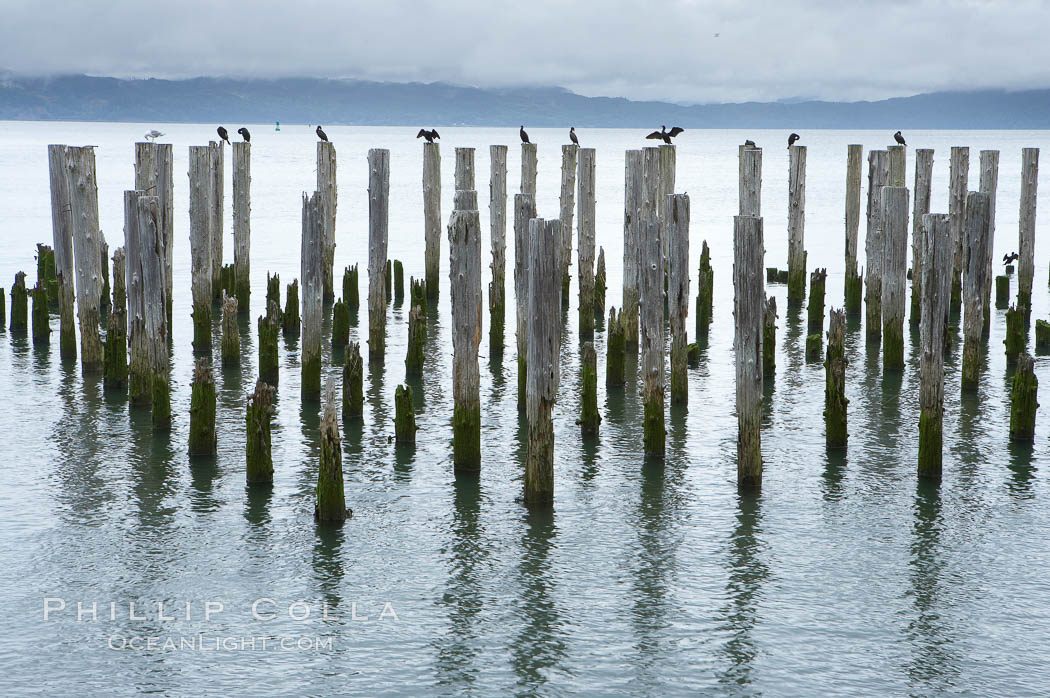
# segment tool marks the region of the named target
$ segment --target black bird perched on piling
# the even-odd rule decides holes
[[[674,127],[669,131],[667,131],[666,126],[662,124],[661,131],[655,131],[646,136],[646,139],[660,139],[666,144],[671,144],[671,139],[675,137],[680,133],[684,131],[684,129],[680,127]]]
[[[529,137],[526,131],[524,129],[522,124],[519,129],[519,135],[521,139],[522,143],[526,144],[530,143]]]
[[[228,144],[230,143],[227,130],[222,126],[217,127],[217,132],[221,140],[227,142]]]
[[[242,127],[238,129],[237,133],[242,136],[244,142],[250,142],[250,133],[246,127]]]
[[[905,139],[899,129],[893,136],[896,143],[902,145],[906,145]]]
[[[800,139],[800,135],[796,133],[790,133],[788,140],[788,146],[789,148],[794,145],[794,143]]]
[[[316,133],[320,140],[326,142],[329,140],[326,134],[322,129],[320,125],[318,125],[315,130]]]
[[[753,148],[757,147],[754,141],[748,139],[742,144],[746,147],[750,147]]]
[[[416,137],[417,138],[425,138],[428,143],[433,143],[435,139],[441,139],[436,129],[428,130],[424,129],[420,129]]]
[[[1018,253],[1014,252],[1003,256],[1003,261],[1004,265],[1008,265],[1015,261],[1019,259]]]
[[[575,131],[574,127],[570,127],[569,136],[571,142],[579,147],[579,142],[577,137]]]

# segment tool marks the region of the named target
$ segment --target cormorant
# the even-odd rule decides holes
[[[522,124],[519,130],[519,135],[521,139],[522,143],[529,144],[530,142],[529,137],[526,131],[524,129]]]
[[[146,140],[152,142],[156,139],[166,134],[154,129],[145,134],[144,136]]]
[[[428,143],[433,143],[435,139],[441,139],[436,129],[428,130],[424,129],[420,129],[419,133],[417,134],[416,138],[425,138]]]
[[[906,145],[905,139],[899,129],[894,135],[894,139],[896,143],[902,145]]]
[[[1019,257],[1018,253],[1014,252],[1003,256],[1003,262],[1006,266],[1017,260]]]
[[[794,143],[800,139],[799,134],[795,133],[791,133],[788,139],[788,146],[789,148],[794,145]]]
[[[250,142],[250,133],[246,127],[242,127],[238,129],[237,133],[242,136],[244,142]]]
[[[575,131],[574,127],[570,127],[569,136],[571,142],[579,147],[579,142],[577,137]]]
[[[217,132],[221,140],[227,142],[228,144],[230,143],[227,130],[222,126],[217,127]]]
[[[753,148],[757,147],[754,141],[748,139],[744,141],[744,146]]]
[[[328,142],[328,138],[326,134],[322,129],[320,125],[318,125],[315,130],[317,135],[321,141]]]
[[[684,131],[684,129],[680,127],[674,127],[669,131],[667,131],[666,126],[662,124],[661,131],[655,131],[645,137],[648,139],[656,139],[663,140],[664,143],[671,144],[671,139],[675,137],[680,133]]]

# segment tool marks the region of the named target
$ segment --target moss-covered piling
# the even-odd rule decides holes
[[[385,281],[385,291],[384,289],[386,303],[390,303],[393,297],[392,290],[392,261],[388,259],[386,260]]]
[[[713,270],[710,263],[710,251],[706,239],[702,243],[702,247],[699,265],[698,282],[698,294],[696,304],[696,338],[706,337],[712,320],[713,300]]]
[[[611,307],[609,311],[608,323],[607,358],[607,364],[606,387],[621,387],[625,385],[625,356],[626,344],[625,329],[622,312],[618,313],[615,307]]]
[[[128,363],[128,350],[126,324],[126,311],[119,307],[114,307],[108,319],[106,340],[104,347],[104,389],[108,391],[123,391],[127,389],[129,376]]]
[[[597,403],[597,361],[595,348],[593,342],[587,341],[583,346],[581,361],[581,378],[582,392],[580,425],[583,434],[594,434],[598,432],[601,419]]]
[[[345,348],[349,342],[350,316],[349,309],[344,301],[341,299],[333,304],[331,347],[333,351],[341,350]]]
[[[426,336],[426,328],[425,317],[420,306],[413,305],[409,315],[408,330],[408,345],[405,363],[407,376],[418,377],[422,376],[424,361],[424,347]]]
[[[1039,406],[1037,400],[1038,380],[1034,372],[1034,359],[1026,353],[1022,353],[1018,358],[1016,370],[1012,380],[1010,422],[1010,441],[1030,442],[1034,441],[1036,411]]]
[[[315,517],[318,521],[340,523],[346,520],[348,513],[345,503],[341,454],[341,442],[333,386],[329,386],[327,393],[324,412],[320,427],[321,450],[316,493]]]
[[[596,271],[594,279],[594,315],[596,319],[604,318],[606,305],[607,280],[607,276],[605,256],[603,247],[599,247],[599,251],[597,259]]]
[[[221,328],[222,332],[221,349],[221,360],[223,366],[233,366],[238,364],[240,360],[240,338],[237,318],[239,307],[238,297],[227,295],[224,291],[222,299],[222,315]]]
[[[49,322],[48,293],[45,285],[38,280],[37,284],[29,293],[32,299],[32,340],[34,345],[49,345],[51,331]]]
[[[279,384],[278,351],[278,334],[279,326],[276,318],[278,314],[276,302],[270,301],[268,307],[268,312],[258,318],[259,364],[259,380],[276,388]]]
[[[248,395],[246,405],[246,479],[248,483],[269,483],[273,481],[273,469],[271,445],[271,420],[274,413],[273,401],[275,394],[275,389],[260,379],[256,384],[254,393]]]
[[[48,302],[51,306],[57,306],[59,293],[59,287],[56,272],[56,268],[55,253],[51,246],[37,243],[37,258],[38,262],[37,273],[37,281],[47,290]]]
[[[808,324],[809,333],[823,333],[823,323],[825,311],[825,292],[827,272],[825,268],[819,268],[810,274],[810,289],[809,302],[807,310]]]
[[[1006,312],[1006,335],[1004,342],[1007,362],[1011,364],[1017,361],[1019,355],[1024,351],[1026,343],[1026,331],[1024,319],[1025,309],[1011,305]]]
[[[25,280],[25,273],[20,271],[16,273],[14,283],[11,288],[11,306],[10,329],[13,332],[23,333],[28,331],[28,295]]]
[[[415,444],[416,426],[411,385],[398,385],[395,390],[395,416],[394,420],[395,430],[395,441],[400,444]]]
[[[343,278],[343,299],[349,309],[356,312],[359,308],[358,264],[346,267],[345,266]]]
[[[843,311],[831,309],[829,328],[827,335],[828,341],[824,366],[826,371],[825,404],[824,414],[826,425],[826,448],[845,448],[847,444],[847,406],[849,401],[845,396],[845,369],[846,363],[844,342],[845,326],[845,315]]]
[[[1036,321],[1035,331],[1036,343],[1036,354],[1045,354],[1050,353],[1050,323],[1040,319]]]
[[[264,310],[268,309],[271,302],[276,303],[278,308],[278,320],[280,320],[280,280],[279,275],[275,274],[271,276],[267,274],[266,304]]]
[[[770,378],[775,377],[776,365],[775,353],[776,345],[776,332],[777,308],[775,296],[770,296],[765,299],[763,316],[762,353],[763,377]]]
[[[822,338],[820,333],[812,333],[807,335],[805,349],[805,359],[807,363],[816,363],[820,361],[822,352]]]
[[[363,363],[359,343],[353,342],[348,345],[345,355],[342,379],[342,407],[344,419],[351,418],[359,418],[363,412]]]
[[[404,301],[404,278],[403,265],[400,260],[395,259],[393,262],[393,268],[394,304],[399,305]]]
[[[299,309],[299,290],[298,279],[294,279],[292,283],[287,285],[285,310],[282,314],[282,331],[284,336],[290,338],[299,336],[301,331],[301,321]]]
[[[995,278],[995,287],[996,291],[995,298],[995,307],[998,309],[1005,309],[1009,306],[1010,298],[1010,281],[1008,275],[997,275]],[[1020,306],[1020,297],[1018,303]]]
[[[216,390],[212,369],[209,361],[203,357],[196,360],[191,388],[190,423],[188,451],[189,455],[212,455],[216,453],[217,440],[215,423],[216,419]],[[234,314],[236,312],[236,297],[233,301]]]

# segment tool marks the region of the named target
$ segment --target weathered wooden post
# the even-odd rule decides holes
[[[988,262],[991,255],[990,222],[990,197],[986,194],[970,191],[966,200],[965,249],[965,266],[963,278],[964,337],[961,385],[964,390],[977,388],[980,368],[980,352],[983,329],[984,307],[990,300],[984,293]]]
[[[322,232],[321,243],[322,295],[323,303],[328,303],[334,300],[334,271],[335,229],[338,199],[336,151],[333,143],[325,141],[318,141],[316,153],[317,172],[316,191],[320,194],[321,226]]]
[[[881,219],[882,209],[882,190],[889,180],[889,160],[887,150],[874,150],[869,152],[869,177],[867,217],[867,230],[865,244],[867,267],[865,273],[866,334],[868,341],[876,344],[880,343],[882,330],[882,256],[884,249],[883,224]]]
[[[881,266],[881,301],[883,328],[883,370],[904,370],[904,333],[903,329],[906,301],[906,288],[909,190],[904,187],[888,186],[881,189],[882,210],[880,215],[883,242]]]
[[[518,376],[517,402],[519,411],[525,410],[526,404],[528,328],[529,316],[528,306],[529,280],[528,260],[529,256],[529,221],[537,216],[534,195],[521,193],[515,195],[514,229],[515,243],[515,262],[514,275],[516,310],[516,333]],[[527,144],[523,144],[523,155]]]
[[[212,256],[214,249],[211,239],[210,167],[212,154],[210,148],[203,146],[189,146],[189,180],[191,271],[193,334],[193,344],[195,351],[206,351],[211,345],[211,308],[213,295]]]
[[[968,187],[969,147],[952,147],[950,158],[949,202],[949,214],[951,226],[951,233],[954,246],[953,269],[953,280],[951,290],[951,308],[958,308],[961,302],[962,282],[962,271],[965,265],[964,247],[965,239],[965,207]]]
[[[710,252],[706,239],[702,244],[698,276],[698,294],[696,304],[696,338],[706,337],[712,320],[713,300],[713,270],[710,263]]]
[[[83,372],[92,373],[101,371],[103,367],[103,348],[99,332],[101,288],[102,278],[95,159],[93,146],[80,147],[69,147],[67,163],[70,180],[71,217],[73,225],[73,244],[75,256],[76,288],[81,340],[81,363]]]
[[[504,337],[505,315],[506,230],[507,182],[507,145],[492,145],[490,149],[490,234],[492,254],[492,280],[489,285],[490,332],[490,352],[497,354],[502,353]]]
[[[347,306],[352,311],[357,311],[359,308],[359,293],[358,270],[358,265],[354,264],[345,268],[343,278],[343,299]]]
[[[104,370],[104,388],[109,391],[128,389],[128,360],[127,353],[128,349],[126,324],[127,320],[126,310],[122,308],[114,308],[109,317],[107,328],[107,335],[104,350],[105,365]]]
[[[745,146],[739,146],[739,215],[761,217],[761,193],[762,151],[761,147]]]
[[[906,146],[902,145],[887,146],[889,172],[888,176],[887,185],[895,187],[906,187]]]
[[[270,303],[273,302],[278,308],[278,315],[280,318],[280,279],[278,274],[271,275],[267,272],[267,287],[265,308],[269,308]]]
[[[129,396],[131,405],[141,407],[149,407],[152,400],[152,372],[149,355],[150,346],[145,327],[145,300],[144,280],[142,269],[142,241],[138,226],[138,201],[141,191],[124,191],[125,238],[128,317],[127,315],[128,340],[130,350],[129,373]]]
[[[6,325],[6,305],[5,307],[6,298],[3,292],[3,288],[0,286],[0,332],[4,332],[3,331]]]
[[[254,393],[248,394],[246,404],[246,482],[251,483],[271,483],[273,479],[273,469],[271,445],[271,418],[274,413],[273,402],[276,390],[261,379],[256,382]]]
[[[349,310],[344,302],[340,299],[334,303],[332,313],[331,336],[331,347],[333,352],[344,349],[349,342],[350,318]]]
[[[825,305],[825,292],[827,273],[825,268],[819,268],[810,274],[810,292],[807,310],[808,331],[820,333],[823,331],[823,325]]]
[[[224,292],[222,298],[222,316],[221,327],[222,331],[221,350],[221,361],[224,366],[233,366],[238,364],[240,360],[240,340],[237,319],[239,302],[237,298],[229,296]]]
[[[395,259],[393,262],[393,275],[394,293],[393,297],[395,305],[399,306],[403,303],[404,297],[404,274],[402,260]]]
[[[28,293],[25,282],[25,273],[20,271],[16,273],[14,282],[11,288],[11,318],[10,331],[23,333],[28,331]]]
[[[922,216],[928,213],[930,209],[931,187],[934,151],[930,149],[917,149],[916,153],[915,168],[915,185],[912,219],[912,252],[911,303],[910,316],[912,324],[918,324],[921,312],[922,245],[921,224]]]
[[[384,275],[385,284],[384,293],[385,302],[390,303],[392,299],[392,260],[387,259]]]
[[[666,247],[669,253],[667,263],[669,274],[668,287],[668,303],[671,334],[671,361],[670,393],[672,404],[688,404],[688,343],[686,325],[689,302],[689,240],[690,202],[688,194],[670,194],[666,202],[666,218],[663,230],[667,231],[668,243]]]
[[[47,291],[45,284],[38,280],[34,288],[29,291],[29,295],[32,299],[32,338],[34,346],[39,345],[47,345],[50,341],[50,331]]]
[[[57,275],[55,263],[55,254],[52,247],[41,243],[37,243],[37,278],[39,283],[44,287],[47,292],[49,305],[53,306],[57,306],[58,302],[58,288]]]
[[[1031,298],[1034,275],[1034,254],[1039,148],[1022,148],[1021,188],[1019,216],[1018,279],[1018,295],[1017,304],[1026,308],[1026,321],[1030,315],[1032,304]]]
[[[607,368],[606,387],[622,387],[625,383],[625,332],[622,317],[622,312],[618,315],[615,307],[611,307],[609,312],[607,350]]]
[[[301,322],[299,308],[299,288],[298,279],[294,279],[292,283],[287,285],[285,310],[281,314],[279,311],[282,332],[285,337],[298,337],[301,332]]]
[[[586,341],[583,345],[581,360],[581,412],[580,425],[583,433],[592,435],[598,432],[601,419],[597,404],[597,359],[593,341]]]
[[[762,319],[762,357],[763,377],[775,378],[776,361],[775,357],[776,321],[778,317],[776,300],[775,296],[767,296],[763,304]]]
[[[126,260],[125,247],[118,247],[114,252],[112,260],[113,294],[113,311],[120,310],[125,311],[124,329],[126,333],[127,289]]]
[[[1041,319],[1037,319],[1035,325],[1036,349],[1036,354],[1043,354],[1050,353],[1050,323]]]
[[[323,245],[325,240],[324,223],[325,211],[322,194],[316,190],[312,196],[302,193],[302,236],[301,259],[302,299],[302,337],[301,360],[302,378],[301,393],[304,400],[318,400],[321,395],[321,343],[323,300]]]
[[[73,226],[68,165],[68,148],[63,145],[48,145],[52,222],[56,272],[58,283],[60,326],[60,355],[62,359],[75,359],[77,351],[76,346],[74,289]]]
[[[249,313],[250,297],[250,213],[251,157],[250,142],[238,142],[233,144],[233,224],[235,279],[236,297],[239,309],[244,313]]]
[[[638,344],[639,266],[639,236],[638,229],[643,196],[644,158],[642,150],[627,150],[625,158],[625,199],[623,281],[621,318],[625,331],[625,343],[628,348],[636,349]]]
[[[110,297],[111,291],[108,266],[109,258],[109,247],[101,228],[98,233],[99,237],[99,268],[102,272],[102,285],[100,297],[100,313],[104,315],[108,314],[110,310]]]
[[[152,421],[155,429],[166,430],[171,426],[171,414],[169,376],[170,372],[167,347],[167,333],[163,243],[161,227],[162,206],[158,197],[140,195],[136,202],[138,215],[136,227],[139,240],[138,258],[141,264],[145,340],[148,346],[149,368],[152,374]]]
[[[342,523],[349,515],[346,507],[343,481],[341,441],[336,406],[334,385],[330,382],[326,390],[324,410],[320,428],[321,453],[316,490],[316,498],[315,517],[318,521]],[[319,203],[319,207],[323,212],[323,204]]]
[[[988,337],[990,329],[990,309],[993,273],[992,268],[992,256],[991,252],[994,248],[996,197],[999,159],[999,150],[981,150],[980,155],[980,176],[979,191],[988,194],[990,198],[988,221],[988,253],[986,267],[986,274],[983,280],[984,284],[982,288],[984,303],[983,336]],[[1028,325],[1027,321],[1028,309],[1023,309],[1022,318],[1026,334]]]
[[[845,327],[845,316],[843,311],[832,308],[830,314],[829,329],[827,334],[828,342],[825,365],[826,373],[825,406],[824,414],[826,422],[826,448],[845,448],[847,444],[847,406],[849,401],[845,396],[845,369],[846,363],[844,343]]]
[[[606,305],[607,276],[605,256],[603,247],[599,246],[596,271],[593,284],[593,297],[594,317],[597,321],[604,317]]]
[[[596,171],[595,149],[591,148],[579,149],[578,158],[579,173],[578,180],[578,248],[579,336],[584,340],[593,338],[595,321],[595,286],[596,280],[594,272],[595,236],[595,205]]]
[[[439,143],[424,143],[423,160],[424,235],[425,239],[425,280],[428,297],[437,298],[439,290],[441,223],[441,196],[440,149]]]
[[[761,407],[763,390],[762,351],[762,325],[764,298],[763,264],[764,248],[763,225],[761,217],[742,215],[734,217],[734,292],[736,391],[736,409],[738,425],[737,454],[738,489],[757,490],[761,488],[762,476],[761,434]]]
[[[536,196],[537,176],[537,146],[533,143],[523,143],[521,146],[521,178],[520,193],[532,196],[534,201]]]
[[[1010,441],[1033,442],[1035,434],[1035,417],[1038,406],[1037,398],[1038,380],[1034,372],[1034,360],[1028,353],[1022,353],[1018,359],[1016,371],[1012,379],[1010,420]]]
[[[342,408],[344,420],[361,417],[363,410],[363,363],[358,342],[351,342],[345,353],[342,380]]]
[[[920,408],[918,477],[940,481],[942,466],[942,434],[944,379],[943,363],[945,322],[952,283],[955,242],[952,237],[950,215],[938,214],[926,214],[923,218],[922,308],[920,318]]]
[[[395,392],[395,442],[401,444],[414,444],[416,428],[412,392],[412,387],[408,385],[397,385]]]
[[[553,501],[554,479],[554,436],[552,413],[560,381],[558,352],[559,340],[559,284],[561,273],[559,266],[561,235],[558,222],[535,218],[529,223],[529,311],[527,419],[528,423],[528,443],[524,484],[524,498],[527,505],[550,505]]]
[[[211,244],[211,287],[214,299],[218,298],[221,288],[223,260],[224,202],[224,152],[223,141],[209,141],[208,206],[208,225]]]
[[[475,149],[471,147],[457,147],[455,151],[454,191],[476,191],[475,182]]]
[[[406,376],[413,377],[418,377],[422,376],[425,357],[424,348],[426,337],[426,321],[423,306],[413,302],[409,315],[408,330],[408,345],[405,363],[406,369]]]
[[[1006,311],[1006,335],[1004,341],[1007,364],[1014,364],[1021,353],[1025,351],[1027,334],[1024,322],[1024,309],[1011,305]]]
[[[453,460],[455,469],[461,471],[478,471],[481,465],[480,436],[480,409],[478,351],[481,333],[482,306],[480,248],[480,219],[477,211],[455,210],[452,215],[448,230],[450,249],[450,272],[453,348]],[[534,314],[529,324],[536,320]]]
[[[644,410],[643,421],[643,434],[645,453],[653,455],[663,455],[665,450],[664,405],[664,345],[663,324],[664,272],[662,233],[659,222],[654,210],[645,210],[643,219],[639,223],[640,240],[642,244],[639,274],[640,308],[639,348],[641,361],[642,393]]]
[[[571,264],[572,234],[575,203],[576,175],[579,146],[573,144],[562,145],[561,180],[559,215],[561,234],[562,238],[559,256],[559,263],[562,269],[561,284],[561,300],[563,308],[569,305],[569,296],[570,280],[569,269]]]
[[[369,256],[368,263],[369,285],[368,297],[369,317],[369,363],[383,363],[385,353],[386,319],[385,282],[388,242],[389,171],[390,153],[388,149],[370,149],[368,155],[369,179]]]
[[[789,237],[788,252],[788,305],[801,304],[805,299],[806,287],[806,252],[804,247],[806,158],[807,150],[806,146],[792,145],[789,149],[789,190],[788,233]]]
[[[216,390],[210,362],[206,358],[198,357],[195,364],[191,392],[190,427],[188,451],[189,455],[213,455],[216,451],[217,441],[215,425],[216,409]]]
[[[173,145],[150,142],[136,142],[135,147],[135,190],[159,197],[161,206],[161,229],[165,260],[165,297],[167,301],[166,318],[170,329],[172,317],[173,281],[173,252],[174,204]]]
[[[995,307],[998,309],[1006,309],[1010,303],[1010,280],[1008,275],[997,275],[995,278],[995,287],[996,291],[995,298]]]
[[[658,178],[656,182],[657,192],[655,203],[660,224],[661,231],[665,231],[667,225],[666,218],[668,214],[666,197],[675,193],[676,175],[676,147],[672,144],[663,144],[658,147]],[[664,235],[662,241],[666,277],[670,260],[669,253],[669,241],[668,236]]]
[[[861,310],[862,279],[858,271],[857,259],[862,175],[863,145],[858,144],[849,144],[847,151],[845,226],[845,286],[844,301],[846,314],[859,314]]]

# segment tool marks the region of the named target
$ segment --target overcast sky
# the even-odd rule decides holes
[[[691,102],[710,102],[814,97],[836,100],[875,99],[943,89],[1050,87],[1050,0],[669,0],[645,3],[622,0],[488,0],[387,0],[328,2],[313,0],[265,0],[230,3],[185,0],[151,3],[127,0],[0,0],[0,68],[23,74],[82,73],[127,77],[258,76],[350,77],[394,81],[445,81],[478,86],[557,85],[585,94]]]

